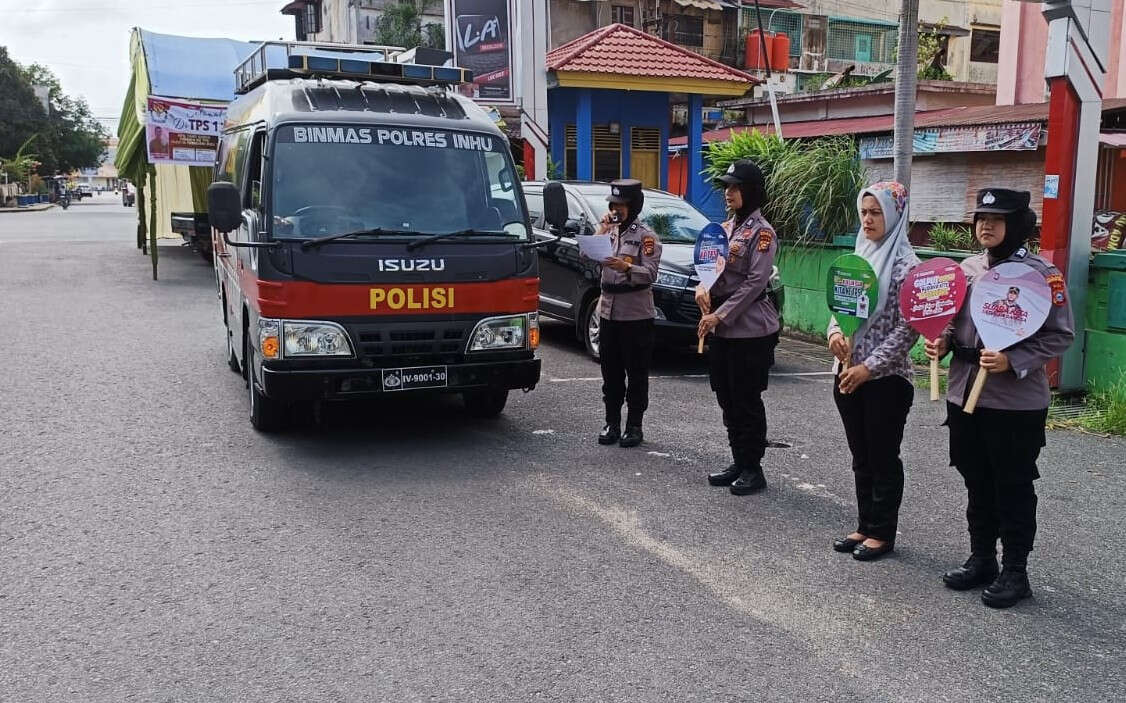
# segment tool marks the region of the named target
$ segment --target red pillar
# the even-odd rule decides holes
[[[1050,93],[1048,128],[1048,141],[1045,160],[1045,177],[1058,176],[1058,196],[1054,198],[1045,197],[1043,201],[1040,254],[1067,276],[1070,251],[1072,215],[1081,105],[1078,95],[1065,76],[1049,79]],[[1050,385],[1056,387],[1059,381],[1059,359],[1054,359],[1047,366]]]
[[[530,181],[536,179],[535,168],[535,150],[531,143],[530,139],[525,138],[523,148],[523,164],[525,173],[524,178]]]

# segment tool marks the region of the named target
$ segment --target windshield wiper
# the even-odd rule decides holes
[[[480,230],[471,228],[450,232],[440,233],[426,236],[413,241],[407,245],[407,250],[412,251],[433,242],[451,238],[474,236],[511,236],[509,233],[501,230]]]
[[[334,234],[313,239],[303,240],[301,246],[303,250],[309,249],[331,241],[357,236],[368,235],[413,235],[418,233],[411,231],[394,229],[373,228]]]

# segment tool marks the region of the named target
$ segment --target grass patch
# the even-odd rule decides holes
[[[1053,428],[1075,429],[1105,435],[1126,436],[1126,373],[1115,382],[1107,386],[1091,390],[1082,401],[1055,399],[1049,409],[1048,427]]]

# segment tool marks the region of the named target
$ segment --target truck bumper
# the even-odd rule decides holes
[[[540,379],[541,360],[535,359],[450,365],[444,367],[447,373],[446,384],[442,386],[393,391],[384,389],[384,369],[280,370],[262,367],[262,391],[268,397],[288,401],[359,398],[378,395],[408,393],[450,393],[490,389],[494,390],[533,389]]]

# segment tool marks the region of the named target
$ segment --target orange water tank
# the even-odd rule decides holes
[[[788,35],[784,33],[777,33],[774,37],[773,43],[771,47],[771,68],[776,71],[784,72],[789,69],[789,64],[791,41]]]
[[[763,48],[762,34],[757,28],[748,33],[746,38],[745,55],[745,67],[750,70],[759,69],[766,69],[771,60],[772,49],[775,37],[773,33],[765,32],[765,52]]]

